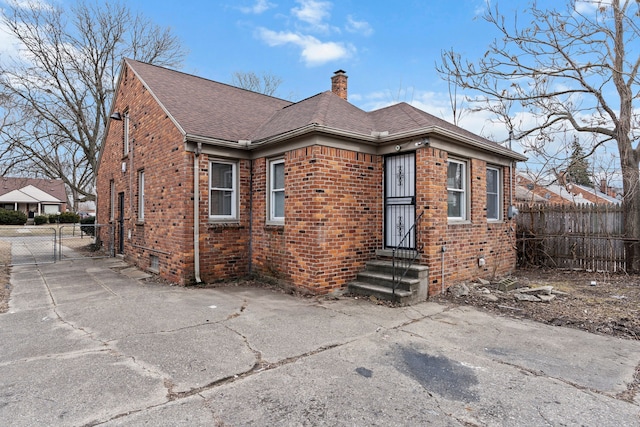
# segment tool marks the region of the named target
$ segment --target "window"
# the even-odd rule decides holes
[[[236,202],[237,198],[236,181],[236,163],[212,161],[210,164],[210,196],[209,217],[215,219],[236,219]]]
[[[123,157],[127,157],[129,150],[129,116],[128,112],[124,112],[123,125]]]
[[[448,205],[448,218],[462,220],[466,219],[467,214],[466,209],[466,189],[467,185],[466,180],[466,163],[455,160],[449,160],[447,167],[447,191],[448,195],[447,199]]]
[[[116,197],[115,189],[115,185],[114,180],[110,180],[110,201],[109,218],[112,222],[115,218],[115,195]]]
[[[487,176],[486,174],[487,189],[486,202],[487,220],[500,220],[501,215],[500,214],[501,199],[500,190],[500,169],[492,167],[487,167]]]
[[[144,215],[145,199],[144,201],[145,193],[145,181],[144,170],[140,170],[138,173],[138,221],[144,221]]]
[[[269,203],[269,220],[276,222],[283,222],[285,214],[284,206],[285,202],[285,177],[284,160],[277,160],[270,163],[269,178],[269,192],[270,196]]]
[[[49,215],[56,214],[60,212],[60,206],[58,205],[42,205],[42,210],[43,214]]]
[[[159,273],[159,257],[156,255],[150,255],[150,265],[149,270],[151,270],[153,272]]]

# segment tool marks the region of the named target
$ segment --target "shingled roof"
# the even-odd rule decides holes
[[[35,187],[45,193],[53,197],[44,198],[39,201],[46,202],[67,202],[67,197],[64,184],[61,180],[46,179],[11,177],[2,177],[0,180],[0,196],[31,186]]]
[[[272,97],[165,68],[127,59],[127,63],[164,109],[175,121],[185,135],[199,136],[230,141],[246,140],[260,126],[279,110],[291,104],[291,102]]]
[[[438,133],[454,139],[459,139],[485,149],[498,152],[518,160],[525,160],[521,155],[405,103],[400,103],[370,112],[365,112],[330,91],[323,92],[295,103],[176,71],[132,60],[125,61],[178,126],[186,138],[199,137],[232,142],[242,140],[265,141],[283,134],[308,127],[320,126],[326,129],[352,134],[366,140],[375,141],[374,133],[385,132],[387,139],[413,132]]]

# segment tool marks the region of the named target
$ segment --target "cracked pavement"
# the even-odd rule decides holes
[[[640,341],[621,340],[571,329],[494,316],[467,307],[450,309],[430,302],[402,308],[391,308],[360,299],[300,298],[265,289],[230,287],[210,289],[183,288],[136,280],[120,273],[124,263],[116,259],[83,259],[45,265],[13,267],[11,282],[13,287],[9,312],[0,316],[0,418],[12,426],[62,426],[215,425],[219,426],[264,425],[377,425],[496,426],[585,425],[612,426],[640,424],[640,397],[633,386],[635,370],[640,363]]]

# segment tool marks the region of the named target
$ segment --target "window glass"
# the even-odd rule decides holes
[[[144,220],[144,215],[145,199],[144,201],[145,193],[145,181],[144,170],[139,171],[138,180],[139,189],[138,190],[138,218],[140,221]]]
[[[210,167],[210,217],[216,217],[235,218],[236,212],[236,180],[235,175],[236,165],[232,163],[215,162],[211,162]]]
[[[464,171],[464,164],[457,162],[449,162],[448,166],[447,185],[448,189],[463,189]]]
[[[500,219],[500,204],[499,171],[498,169],[489,167],[487,170],[487,207],[487,219],[492,220],[496,220]]]
[[[447,189],[448,217],[454,219],[466,219],[466,163],[449,159],[448,163],[447,174]]]
[[[127,156],[129,151],[129,116],[128,111],[124,113],[123,125],[124,129],[123,144],[123,156]]]
[[[270,220],[275,221],[283,221],[285,214],[285,175],[284,160],[279,160],[271,162],[270,173]]]

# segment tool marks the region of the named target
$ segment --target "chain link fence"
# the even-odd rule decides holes
[[[6,265],[34,265],[52,263],[63,260],[78,259],[92,257],[109,257],[114,256],[112,225],[86,224],[65,224],[63,225],[20,226],[0,226],[0,254],[5,255],[0,257]],[[107,241],[97,240],[95,236],[99,235],[98,230],[102,228],[109,228],[108,233],[100,233],[109,237]]]

